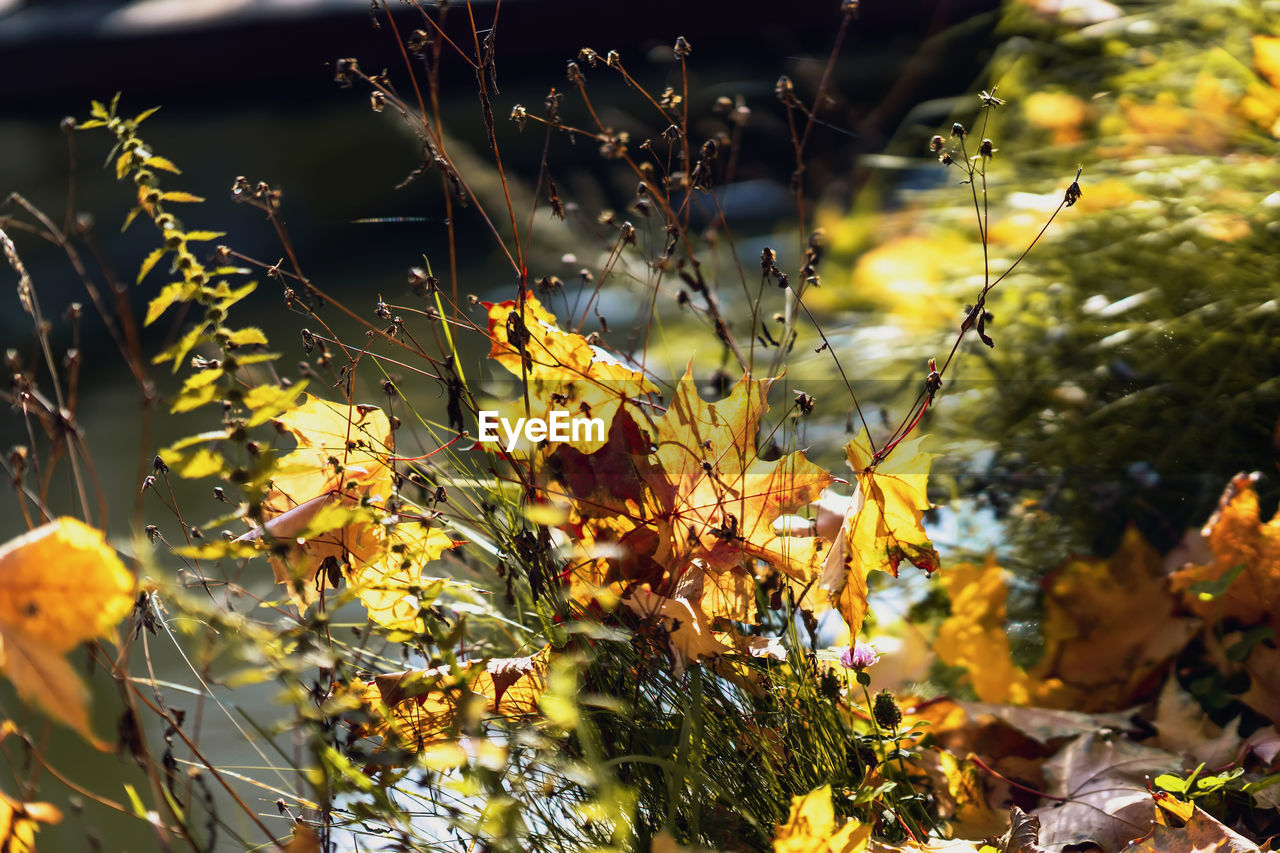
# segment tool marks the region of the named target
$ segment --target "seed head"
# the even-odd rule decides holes
[[[890,691],[883,690],[876,694],[873,705],[873,716],[880,727],[893,731],[897,729],[903,719],[902,713]]]
[[[934,135],[929,142],[929,149],[935,153],[941,152],[944,145],[944,139],[939,135]]]
[[[963,139],[967,136],[967,131],[961,123],[954,122],[951,131],[951,136]]]

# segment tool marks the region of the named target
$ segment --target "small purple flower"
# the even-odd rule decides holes
[[[855,670],[860,672],[873,665],[878,661],[880,656],[873,645],[856,641],[853,646],[846,649],[840,656],[840,662],[845,668]]]

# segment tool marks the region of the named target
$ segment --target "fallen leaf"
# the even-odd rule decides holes
[[[1263,848],[1226,827],[1198,807],[1192,806],[1193,813],[1183,826],[1176,827],[1158,824],[1152,826],[1148,835],[1124,847],[1122,853],[1255,853]]]
[[[838,826],[833,806],[831,786],[825,785],[807,794],[793,797],[788,822],[777,827],[773,845],[774,853],[861,853],[866,850],[872,827],[851,819]]]
[[[999,720],[1041,744],[1074,737],[1081,734],[1106,730],[1122,732],[1133,728],[1132,714],[1123,712],[1089,714],[1067,710],[965,702],[959,702],[960,707],[972,716],[989,715]]]
[[[1177,601],[1170,591],[1159,553],[1132,527],[1127,530],[1118,551],[1107,559],[1072,559],[1045,579],[1044,617],[1045,654],[1030,674],[1038,680],[1060,679],[1065,688],[1042,687],[1038,697],[1042,704],[1089,712],[1125,708],[1155,687],[1154,681],[1200,627],[1196,620],[1177,617]]]
[[[1170,676],[1162,689],[1157,703],[1156,716],[1152,723],[1158,735],[1149,745],[1187,756],[1191,765],[1201,764],[1214,768],[1232,763],[1241,741],[1236,725],[1225,728],[1214,723],[1195,699],[1179,685],[1175,677]]]
[[[25,700],[37,703],[47,714],[69,726],[100,748],[106,747],[92,735],[88,717],[89,690],[63,655],[87,640],[109,637],[118,623],[131,611],[134,600],[134,579],[100,531],[65,516],[9,541],[0,550],[0,666]]]
[[[1280,612],[1280,511],[1266,525],[1260,521],[1258,498],[1254,485],[1257,475],[1236,475],[1226,489],[1214,514],[1201,532],[1213,557],[1213,563],[1188,566],[1175,573],[1171,581],[1174,591],[1179,592],[1186,607],[1207,620],[1236,619],[1247,625],[1270,624],[1280,627],[1276,614]],[[1227,582],[1228,573],[1238,571],[1225,590],[1215,595],[1214,583]]]
[[[973,687],[979,698],[988,703],[1027,703],[1031,695],[1031,682],[1026,673],[1014,664],[1005,623],[1007,590],[1001,569],[992,558],[985,565],[961,564],[949,566],[939,574],[939,581],[951,599],[951,615],[940,625],[934,645],[935,652],[944,663],[965,670],[965,678]]]
[[[1155,817],[1155,809],[1145,778],[1181,769],[1181,760],[1171,753],[1137,744],[1123,738],[1091,733],[1079,736],[1043,765],[1048,795],[1070,798],[1036,810],[1042,826],[1040,844],[1054,852],[1067,845],[1092,842],[1107,850],[1117,850],[1131,840],[1145,835]]]

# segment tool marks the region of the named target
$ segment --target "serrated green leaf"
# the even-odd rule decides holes
[[[176,174],[181,174],[181,170],[174,164],[166,158],[157,155],[153,155],[144,159],[144,165],[159,169]]]
[[[155,266],[165,254],[167,250],[162,247],[151,251],[144,260],[141,267],[135,283],[140,283]]]
[[[198,289],[196,285],[185,282],[175,282],[166,285],[157,296],[150,301],[144,321],[144,325],[149,326],[175,303],[188,301],[194,296]]]
[[[250,389],[244,396],[243,405],[253,413],[246,424],[250,427],[261,424],[294,407],[297,398],[306,387],[308,381],[304,380],[293,384],[288,388],[283,388],[277,385],[263,385]]]
[[[191,231],[184,234],[186,241],[204,241],[213,240],[225,236],[226,232],[202,231]]]
[[[205,198],[183,191],[170,191],[161,194],[161,200],[165,201],[183,203],[195,203],[204,202]]]
[[[246,327],[231,332],[228,339],[229,343],[236,346],[245,346],[255,344],[260,344],[264,345],[269,342],[262,330],[256,327]]]
[[[133,121],[135,125],[139,124],[147,118],[159,111],[160,107],[156,106],[143,111],[134,118]]]

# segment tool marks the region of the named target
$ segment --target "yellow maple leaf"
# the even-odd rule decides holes
[[[353,681],[347,691],[367,707],[376,722],[363,733],[381,736],[403,747],[418,750],[448,739],[460,725],[486,712],[509,718],[539,715],[539,700],[547,688],[552,649],[548,646],[526,657],[488,659],[461,664],[456,672],[447,667],[380,675],[371,682]]]
[[[329,565],[348,566],[365,562],[377,555],[380,544],[372,527],[377,518],[374,509],[361,504],[378,504],[393,496],[395,474],[387,458],[392,452],[392,430],[387,417],[378,407],[331,402],[306,394],[302,404],[276,418],[277,426],[295,437],[298,446],[278,462],[263,504],[266,522],[240,539],[268,543],[281,542],[287,547],[272,548],[269,559],[277,583],[286,584],[300,611],[316,600],[325,581],[323,570]]]
[[[96,745],[103,746],[91,733],[88,716],[88,689],[63,655],[80,644],[97,637],[108,637],[133,606],[135,581],[101,532],[73,518],[62,517],[12,540],[0,548],[0,665],[24,699],[35,702],[52,717],[74,729]]]
[[[878,463],[867,433],[865,429],[861,434],[846,445],[847,459],[856,477],[858,492],[845,518],[835,545],[827,556],[818,586],[829,593],[853,635],[860,629],[867,613],[867,577],[871,571],[880,570],[897,576],[900,565],[904,560],[929,573],[938,569],[941,560],[923,527],[923,512],[931,507],[926,494],[928,476],[932,455],[920,450],[923,436],[899,443],[886,460]]]
[[[1030,674],[1040,681],[1055,679],[1065,684],[1066,690],[1045,684],[1040,687],[1039,703],[1088,712],[1122,708],[1141,697],[1198,629],[1194,620],[1177,617],[1177,602],[1170,590],[1160,555],[1135,528],[1129,527],[1117,552],[1106,558],[1074,558],[1045,578],[1043,630],[1046,650]]]
[[[421,614],[450,582],[447,578],[434,578],[423,574],[426,564],[439,558],[442,553],[458,545],[441,529],[403,521],[390,530],[380,524],[374,527],[375,538],[381,539],[380,556],[374,560],[357,563],[348,576],[349,583],[366,608],[371,620],[391,630],[420,633],[426,630]]]
[[[330,492],[337,492],[356,496],[377,495],[385,499],[391,495],[393,472],[386,459],[392,452],[392,432],[389,420],[379,408],[368,405],[351,405],[329,401],[305,393],[303,403],[278,417],[274,422],[297,440],[297,448],[278,461],[266,503],[272,514],[282,513],[305,501]]]
[[[816,578],[826,542],[817,536],[779,536],[773,527],[778,518],[813,502],[834,478],[797,451],[770,462],[761,459],[755,447],[769,384],[743,376],[726,398],[712,403],[701,399],[691,375],[686,372],[663,416],[638,423],[632,410],[621,411],[611,426],[608,442],[591,455],[566,447],[550,458],[554,475],[545,487],[548,501],[569,503],[565,529],[575,548],[565,572],[573,595],[581,600],[625,600],[627,607],[655,626],[658,643],[669,650],[677,668],[729,652],[776,655],[776,644],[746,642],[718,620],[747,623],[756,620],[756,569],[761,565],[806,585]]]
[[[654,494],[654,516],[660,530],[661,548],[654,558],[679,580],[697,559],[714,571],[749,570],[753,559],[761,560],[794,579],[805,583],[816,578],[822,541],[816,537],[778,537],[773,524],[781,516],[814,502],[834,478],[798,451],[775,461],[762,461],[755,446],[761,418],[768,408],[765,399],[772,380],[756,381],[744,375],[725,399],[709,404],[700,398],[690,372],[685,373],[664,417],[653,422],[653,465],[643,472]]]
[[[39,802],[21,802],[0,791],[0,849],[8,853],[35,853],[34,838],[39,823],[56,824],[61,821],[62,815],[59,809],[49,803]]]
[[[659,390],[644,376],[643,370],[626,365],[603,349],[593,345],[582,335],[560,329],[555,315],[545,309],[534,296],[527,294],[522,305],[513,300],[500,303],[483,303],[488,313],[491,347],[489,356],[528,385],[530,411],[525,412],[522,400],[518,405],[521,414],[547,419],[551,411],[565,411],[572,417],[600,418],[607,434],[618,410],[630,401]],[[589,453],[598,450],[605,442],[589,435],[569,441],[567,445]]]
[[[831,786],[825,785],[807,794],[793,797],[788,822],[777,827],[773,844],[774,853],[861,853],[866,850],[872,827],[851,819],[838,826],[833,806]]]

